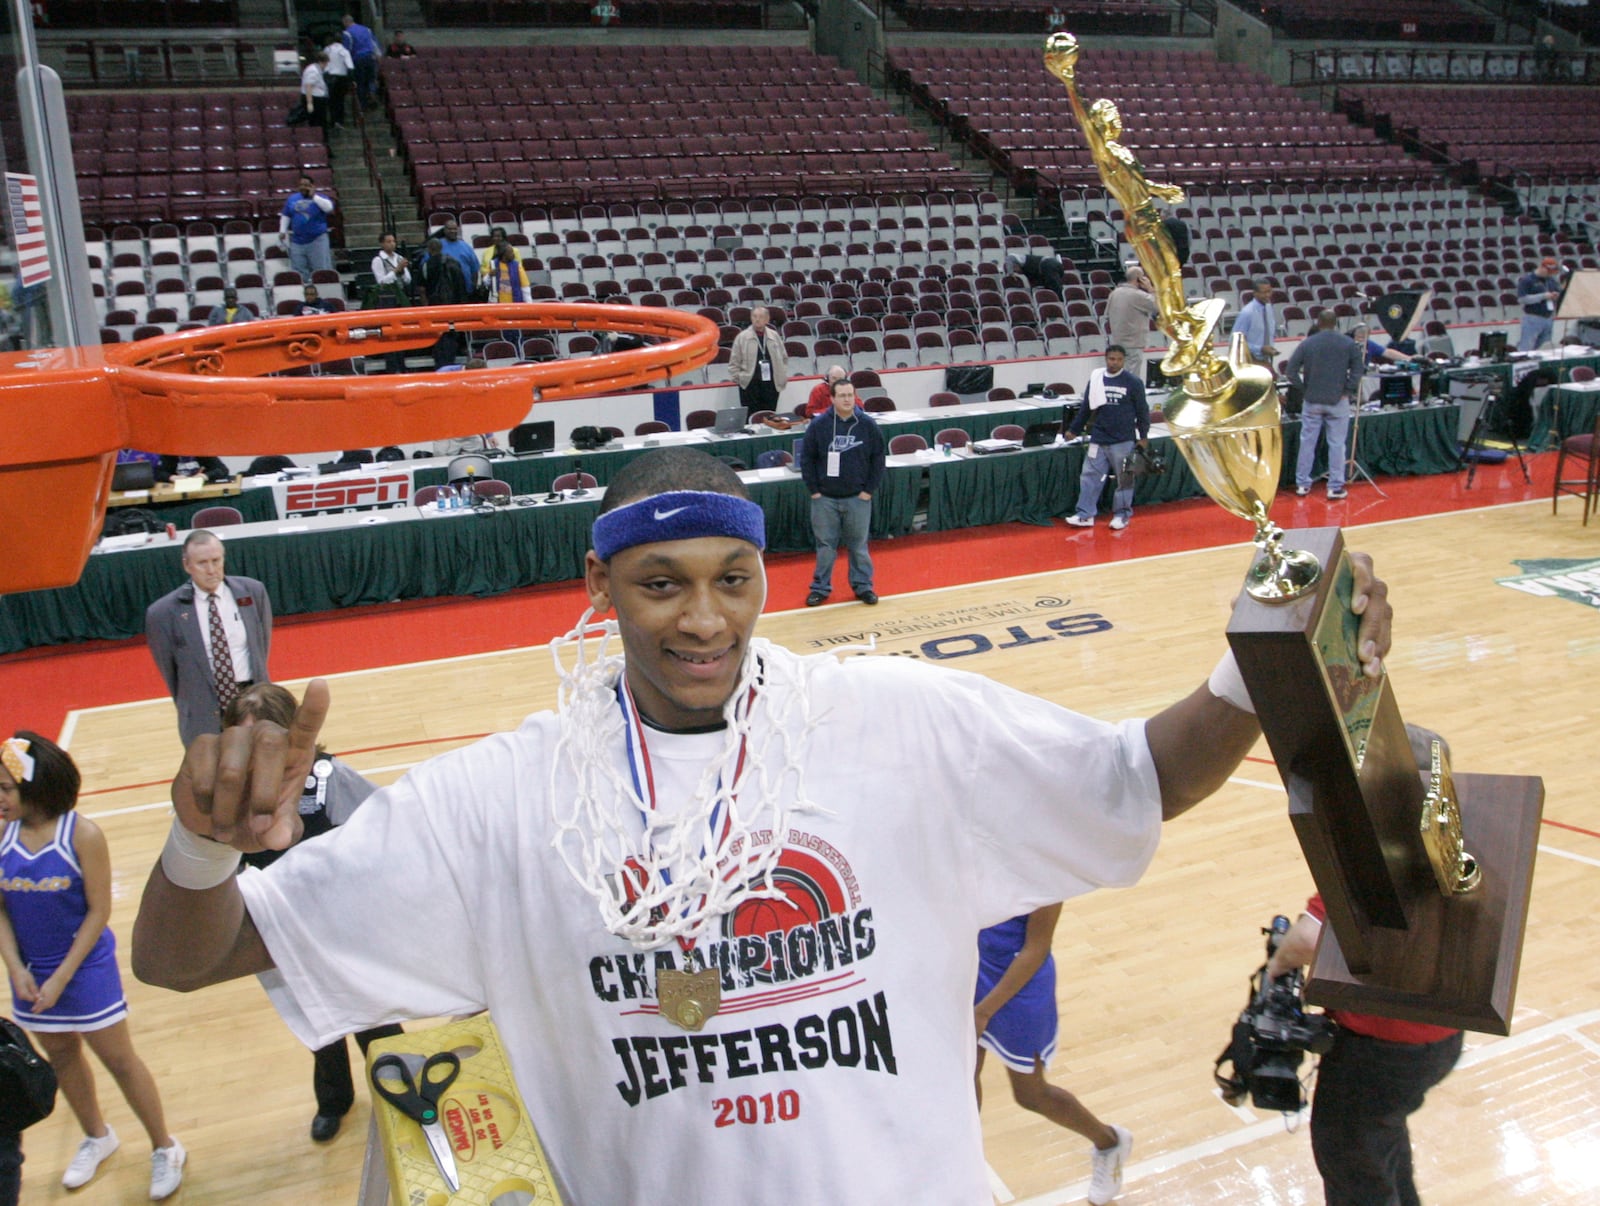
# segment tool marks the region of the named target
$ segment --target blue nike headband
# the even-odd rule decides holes
[[[592,539],[595,554],[603,561],[609,561],[616,553],[640,544],[715,536],[724,536],[748,541],[763,550],[765,546],[764,513],[759,505],[747,499],[723,493],[695,491],[673,491],[640,499],[600,515],[593,524]]]

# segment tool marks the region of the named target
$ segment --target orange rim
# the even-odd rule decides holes
[[[108,346],[102,350],[128,421],[130,447],[201,448],[211,454],[239,454],[431,439],[463,429],[490,430],[516,425],[537,402],[614,393],[668,380],[710,362],[717,352],[718,328],[706,318],[676,310],[581,303],[532,303],[399,308],[268,319]],[[508,329],[599,332],[642,336],[655,341],[639,349],[596,356],[451,373],[270,377],[263,374],[340,360],[430,347],[446,332],[475,333]]]

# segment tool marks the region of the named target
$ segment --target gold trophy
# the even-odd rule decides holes
[[[1154,286],[1161,329],[1172,342],[1161,369],[1179,381],[1163,407],[1175,441],[1206,493],[1228,511],[1254,523],[1258,550],[1228,628],[1229,640],[1287,790],[1291,823],[1329,914],[1306,993],[1314,1003],[1502,1034],[1508,1033],[1542,805],[1542,780],[1528,776],[1452,775],[1438,750],[1425,786],[1387,677],[1366,678],[1357,654],[1358,620],[1349,609],[1355,579],[1337,527],[1299,531],[1296,540],[1311,548],[1289,550],[1268,515],[1282,468],[1281,403],[1270,368],[1255,362],[1241,335],[1234,336],[1223,359],[1211,347],[1225,304],[1220,298],[1190,303],[1183,295],[1181,268],[1155,203],[1185,200],[1176,185],[1152,183],[1126,144],[1118,109],[1105,98],[1085,107],[1075,80],[1080,48],[1071,33],[1056,33],[1046,41],[1045,67],[1062,82],[1104,184],[1126,214],[1126,236]]]
[[[1182,454],[1208,495],[1227,510],[1254,524],[1256,545],[1262,552],[1250,570],[1246,588],[1258,600],[1273,602],[1299,598],[1317,582],[1322,568],[1313,553],[1283,548],[1283,533],[1268,517],[1282,466],[1281,403],[1270,368],[1255,363],[1242,337],[1234,336],[1226,360],[1214,353],[1211,340],[1226,307],[1219,297],[1190,303],[1183,294],[1182,270],[1155,203],[1181,204],[1185,198],[1182,188],[1149,181],[1135,155],[1122,143],[1123,124],[1114,103],[1102,98],[1085,107],[1075,80],[1080,48],[1072,33],[1051,34],[1044,54],[1047,69],[1066,84],[1070,104],[1105,185],[1124,211],[1126,236],[1152,284],[1159,311],[1158,324],[1172,342],[1161,371],[1182,381],[1168,396],[1164,415]]]

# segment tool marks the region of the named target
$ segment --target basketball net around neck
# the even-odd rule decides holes
[[[759,637],[750,640],[739,678],[725,706],[721,748],[707,761],[690,801],[682,808],[653,809],[637,789],[624,752],[626,719],[617,699],[624,658],[609,651],[619,632],[614,621],[596,621],[591,607],[572,631],[550,642],[558,680],[559,733],[551,775],[552,815],[557,829],[552,843],[576,880],[598,906],[604,927],[641,950],[653,950],[675,941],[687,948],[745,900],[781,898],[771,876],[788,837],[790,813],[824,811],[806,799],[802,757],[821,716],[812,712],[807,680],[824,659],[801,659]],[[575,782],[570,799],[563,797],[562,769],[569,770]]]

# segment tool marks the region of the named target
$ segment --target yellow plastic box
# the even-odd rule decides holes
[[[371,1062],[383,1054],[417,1056],[416,1065],[437,1052],[453,1051],[461,1061],[461,1072],[439,1102],[440,1120],[454,1152],[461,1188],[452,1194],[437,1167],[421,1126],[373,1091],[372,1106],[388,1169],[391,1203],[400,1206],[485,1206],[491,1202],[501,1206],[562,1206],[542,1147],[526,1114],[501,1042],[489,1015],[484,1015],[371,1043],[368,1053],[369,1085]]]

